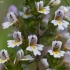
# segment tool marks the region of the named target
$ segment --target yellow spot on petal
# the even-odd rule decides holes
[[[9,27],[12,23],[13,22],[9,22],[8,26],[9,24]]]
[[[28,60],[28,58],[24,57],[24,60]]]
[[[60,22],[60,17],[57,17],[54,19],[58,21],[58,24],[62,24],[61,20]]]
[[[18,44],[18,42],[14,42],[14,44]]]
[[[62,24],[63,23],[59,20],[58,19],[58,24]]]
[[[1,60],[0,58],[0,62],[3,62],[2,58]]]
[[[43,13],[45,12],[45,9],[43,9],[39,10]]]
[[[56,52],[52,52],[55,54],[59,54],[59,52],[57,50]]]
[[[37,49],[36,46],[32,46],[33,50],[36,50]]]
[[[34,49],[32,50],[36,50],[37,49],[34,43],[32,43],[34,42],[30,43],[30,46]]]
[[[28,60],[28,58],[24,57],[24,58],[20,60]]]
[[[18,40],[13,42],[14,44],[18,44],[20,42],[19,38]]]

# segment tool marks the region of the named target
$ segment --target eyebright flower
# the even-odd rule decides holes
[[[29,37],[28,35],[29,45],[26,49],[27,50],[33,52],[35,56],[37,55],[41,55],[41,52],[39,51],[42,51],[44,46],[40,44],[37,44],[38,39],[36,35],[30,35]]]
[[[62,51],[60,50],[61,48],[62,42],[60,41],[53,41],[52,44],[52,50],[48,50],[48,54],[49,52],[51,56],[52,54],[54,57],[55,58],[59,58],[64,56],[65,52],[66,51]]]
[[[28,55],[24,56],[24,51],[21,49],[17,52],[16,57],[14,61],[14,65],[16,61],[24,61],[31,60],[31,61],[35,59],[30,55]]]
[[[49,6],[43,7],[44,3],[43,5],[43,1],[39,1],[41,2],[35,2],[37,11],[40,13],[47,14],[51,11],[50,10]]]
[[[48,5],[55,6],[59,5],[61,2],[61,0],[51,0]]]
[[[28,7],[23,7],[23,12],[19,12],[19,15],[26,19],[32,16],[30,13],[30,8]]]
[[[3,23],[2,24],[3,29],[9,28],[8,27],[13,25],[13,24],[17,22],[17,20],[16,15],[12,12],[11,12],[7,14],[7,17],[8,21]]]
[[[7,41],[8,45],[8,47],[10,47],[15,48],[13,47],[18,46],[22,44],[22,39],[21,32],[17,31],[14,31],[13,36],[14,40],[9,40]]]
[[[23,58],[24,56],[24,52],[21,48],[17,53],[16,56],[17,60],[19,60]]]
[[[1,50],[0,53],[0,63],[4,63],[8,61],[9,59],[9,55],[7,51],[8,50],[3,49],[5,50]]]
[[[54,24],[54,26],[58,26],[59,31],[60,30],[63,30],[68,27],[69,24],[70,23],[64,20],[63,19],[64,15],[64,11],[59,9],[55,12],[55,16],[54,20],[53,20],[50,22]]]
[[[33,60],[35,59],[31,57],[33,56],[28,55],[24,56],[24,52],[21,48],[17,53],[17,58],[20,60]]]

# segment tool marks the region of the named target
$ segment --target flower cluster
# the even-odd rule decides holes
[[[13,69],[14,70],[16,68],[17,70],[21,70],[22,66],[24,70],[24,68],[23,64],[31,64],[34,60],[36,63],[36,70],[40,70],[40,61],[45,67],[45,69],[43,70],[60,70],[60,68],[61,68],[68,63],[68,67],[69,66],[70,56],[70,35],[68,31],[68,27],[70,19],[70,6],[60,6],[55,12],[51,12],[52,8],[54,8],[54,7],[59,5],[61,2],[61,0],[50,0],[48,3],[46,0],[38,1],[33,0],[33,2],[30,0],[26,0],[26,3],[24,2],[22,11],[19,11],[16,6],[12,5],[9,7],[8,12],[6,18],[2,24],[3,29],[10,28],[8,27],[13,26],[13,33],[12,31],[11,37],[13,38],[12,40],[8,40],[7,43],[7,47],[10,48],[14,49],[16,51],[16,55],[14,52],[14,55],[12,57],[15,55],[14,59],[12,60],[10,53],[9,55],[6,49],[5,51],[5,49],[0,51],[0,65],[1,63],[7,65],[5,66],[4,67],[10,70],[8,66],[10,66],[5,63],[8,63],[9,65],[9,61],[10,62]],[[68,40],[66,41],[68,42],[64,43],[63,39]],[[17,69],[17,67],[18,65],[19,66],[18,68],[20,69]],[[48,46],[51,46],[49,49]],[[45,23],[47,24],[44,24]]]

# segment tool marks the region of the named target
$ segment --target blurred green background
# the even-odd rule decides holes
[[[7,35],[10,33],[11,33],[11,27],[7,29],[2,29],[2,24],[4,20],[5,15],[6,16],[8,8],[9,8],[9,6],[13,4],[19,8],[20,6],[21,4],[22,6],[23,0],[0,0],[0,50],[6,48],[4,49],[8,49],[9,52],[11,49],[12,48],[7,48],[7,40],[9,39]]]
[[[7,37],[9,36],[6,36],[10,33],[11,33],[12,28],[11,27],[7,29],[3,30],[5,29],[2,29],[2,25],[5,15],[6,17],[7,11],[10,5],[14,4],[15,5],[19,8],[22,6],[23,0],[0,0],[0,51],[2,49],[6,49],[10,52],[14,50],[12,49],[7,47],[7,40],[11,39]],[[65,2],[65,0],[60,0],[62,1],[61,4],[62,5],[67,5]],[[30,70],[31,70],[32,65],[30,65]],[[69,2],[70,2],[70,0],[66,0]],[[57,7],[56,6],[56,8],[57,8]],[[53,11],[54,11],[54,10],[53,9]],[[33,70],[34,70],[34,69],[33,68]]]

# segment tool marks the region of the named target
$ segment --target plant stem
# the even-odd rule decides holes
[[[48,32],[49,28],[47,28],[40,37],[42,37]]]
[[[36,60],[36,70],[39,70],[39,60]]]
[[[37,32],[38,42],[36,43],[40,43],[40,24],[41,23],[37,24]]]

